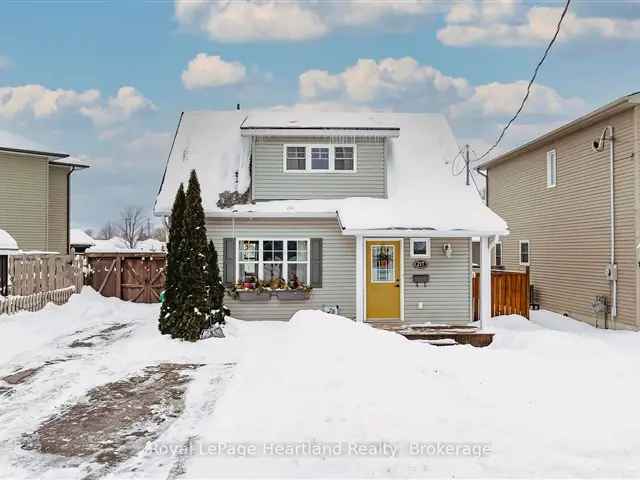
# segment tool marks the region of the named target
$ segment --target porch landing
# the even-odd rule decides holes
[[[493,341],[494,333],[480,330],[478,327],[472,326],[442,325],[416,324],[415,325],[397,322],[370,322],[372,326],[394,332],[399,334],[410,340],[421,341],[439,346],[464,345],[471,345],[475,347],[485,347],[490,345]]]

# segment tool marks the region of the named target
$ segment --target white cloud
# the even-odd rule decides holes
[[[0,87],[0,117],[11,118],[22,113],[30,113],[37,118],[50,116],[64,109],[70,109],[85,105],[91,105],[98,101],[101,93],[97,90],[87,90],[82,92],[60,89],[52,90],[40,85],[33,84],[11,87]]]
[[[238,62],[228,62],[224,60],[218,55],[210,56],[204,53],[199,53],[189,63],[187,69],[182,72],[182,81],[185,88],[190,89],[209,87],[215,87],[234,84],[241,82],[246,78],[246,70],[245,66]]]
[[[168,132],[146,132],[141,136],[129,141],[126,145],[127,149],[133,152],[149,152],[169,153],[170,142],[172,138],[172,134]]]
[[[155,110],[156,108],[153,103],[138,92],[134,87],[128,86],[124,86],[120,88],[115,96],[109,98],[106,104],[100,104],[81,108],[80,113],[88,117],[97,125],[104,126],[113,124],[127,120],[136,112],[147,110]]]
[[[452,118],[457,118],[473,116],[485,117],[503,117],[512,115],[518,108],[526,91],[527,81],[522,81],[510,83],[502,83],[496,82],[475,87],[473,95],[469,99],[452,105],[448,110]],[[582,113],[588,107],[582,99],[575,97],[564,98],[554,88],[534,83],[523,114],[527,115],[552,116],[570,116]]]
[[[176,17],[182,25],[195,25],[200,29],[204,31],[214,40],[230,42],[239,42],[263,39],[284,40],[299,40],[319,37],[327,33],[328,28],[323,19],[314,11],[306,8],[294,1],[281,3],[270,1],[249,2],[245,1],[213,2],[198,2],[193,4],[188,0],[176,0]]]
[[[464,23],[481,20],[486,22],[493,21],[513,16],[516,11],[516,4],[515,0],[483,0],[480,2],[473,0],[470,1],[457,2],[452,5],[446,17],[446,21],[450,23]]]
[[[512,17],[515,13],[515,9],[509,10],[505,2],[493,4],[494,14],[490,10],[485,12],[476,4],[456,4],[450,11],[447,17],[448,25],[437,32],[437,37],[444,45],[455,46],[487,45],[498,46],[529,46],[548,42],[554,34],[562,9],[553,7],[533,7],[523,12],[524,16],[516,20],[504,21],[504,17]],[[581,17],[570,11],[565,18],[559,39],[563,41],[590,37],[606,39],[640,39],[640,19],[630,19],[599,17]],[[496,6],[503,6],[504,10],[496,9]]]
[[[408,98],[430,102],[434,105],[444,102],[464,98],[472,92],[466,79],[447,76],[432,66],[419,64],[416,60],[410,57],[388,58],[378,61],[370,59],[361,59],[340,73],[334,74],[321,70],[310,70],[303,73],[299,78],[300,95],[306,100],[310,100],[329,96],[360,103],[369,102],[385,102],[385,100]]]
[[[182,26],[194,27],[207,33],[211,39],[226,42],[243,42],[261,40],[294,41],[318,38],[337,28],[348,26],[359,26],[370,25],[391,17],[404,18],[423,14],[431,10],[434,3],[430,0],[389,0],[364,3],[360,0],[343,0],[339,2],[319,2],[304,0],[289,0],[285,2],[273,0],[237,1],[208,1],[175,0],[175,17]]]

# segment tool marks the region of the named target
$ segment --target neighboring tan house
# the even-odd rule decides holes
[[[421,323],[469,324],[472,320],[471,281],[471,238],[480,236],[481,266],[486,281],[481,282],[481,322],[490,317],[490,244],[496,236],[508,233],[506,223],[485,205],[472,188],[450,175],[449,162],[459,150],[448,124],[442,115],[296,112],[287,111],[249,112],[199,112],[182,113],[155,205],[155,214],[168,217],[180,182],[186,184],[191,169],[195,169],[201,184],[208,237],[215,242],[225,283],[243,289],[259,280],[271,285],[295,280],[313,288],[308,298],[291,299],[286,292],[276,291],[266,303],[230,298],[226,300],[236,318],[251,320],[287,320],[299,309],[323,309],[354,319],[382,324]]]
[[[71,160],[67,154],[4,147],[0,147],[0,228],[9,233],[16,241],[22,251],[49,251],[61,253],[67,253],[69,249],[69,196],[70,176],[73,171],[88,167]]]
[[[508,222],[510,233],[495,250],[499,255],[497,262],[509,270],[530,267],[532,282],[538,302],[543,308],[606,328],[639,330],[640,326],[638,248],[640,241],[640,219],[637,211],[640,199],[640,173],[638,169],[640,150],[640,93],[621,98],[482,165],[488,175],[488,205]],[[609,313],[605,316],[602,306],[605,299]]]

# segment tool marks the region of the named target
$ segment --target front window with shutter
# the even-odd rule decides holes
[[[269,282],[280,279],[305,285],[309,283],[310,271],[309,239],[242,239],[238,241],[237,280],[242,283],[254,283],[258,280]]]

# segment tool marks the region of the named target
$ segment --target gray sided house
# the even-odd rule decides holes
[[[483,270],[489,269],[490,249],[498,236],[508,233],[505,223],[485,206],[475,193],[450,175],[449,162],[459,151],[445,118],[438,115],[236,111],[224,112],[184,112],[180,119],[155,206],[156,215],[169,215],[177,187],[194,168],[201,182],[208,237],[215,242],[225,283],[236,292],[226,300],[234,317],[249,320],[287,320],[299,309],[325,309],[356,320],[388,325],[407,323],[466,324],[472,321],[471,282],[471,237],[480,237]],[[483,282],[482,321],[489,317],[490,282]],[[253,289],[258,281],[267,289],[260,294]],[[307,286],[306,291],[294,288],[295,284]]]
[[[22,251],[50,251],[66,254],[69,249],[69,214],[70,176],[73,171],[88,167],[76,163],[65,154],[5,147],[0,146],[0,229],[7,231],[16,241]]]
[[[529,266],[537,300],[542,307],[601,327],[640,330],[639,286],[640,224],[638,205],[640,197],[640,94],[633,94],[619,99],[490,161],[483,166],[488,175],[488,205],[508,222],[510,233],[497,248],[498,257],[495,262],[510,270]],[[604,302],[609,313],[602,312]]]

